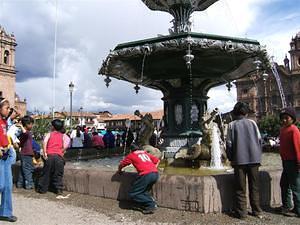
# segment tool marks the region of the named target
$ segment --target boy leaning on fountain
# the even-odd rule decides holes
[[[134,182],[129,192],[129,196],[137,205],[136,209],[140,209],[143,214],[153,214],[157,207],[156,203],[152,197],[149,192],[154,184],[156,183],[159,177],[157,166],[158,166],[160,160],[154,156],[141,149],[135,144],[131,144],[130,149],[131,153],[126,156],[119,164],[118,172],[121,173],[123,168],[131,164],[135,167],[138,173],[138,176]]]
[[[296,121],[296,113],[293,107],[287,107],[282,110],[280,114],[280,119],[282,124],[282,128],[280,130],[280,154],[282,161],[283,169],[280,182],[282,199],[282,204],[281,211],[283,215],[290,216],[296,216],[300,217],[300,133],[298,129],[294,124]],[[292,211],[292,198],[293,198],[294,205],[294,209]]]
[[[241,219],[245,219],[248,214],[247,210],[246,189],[246,177],[248,177],[249,194],[252,211],[252,215],[262,219],[262,211],[259,204],[259,171],[258,169],[260,165],[262,152],[261,145],[261,136],[256,123],[252,120],[245,118],[250,111],[248,104],[241,102],[237,102],[234,107],[232,113],[235,118],[235,120],[229,123],[226,141],[226,151],[228,158],[231,162],[231,164],[234,169],[235,191],[235,197],[236,195],[235,203],[234,216]]]

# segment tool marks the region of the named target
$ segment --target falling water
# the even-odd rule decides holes
[[[219,138],[218,129],[216,124],[214,124],[212,130],[212,137],[211,156],[211,162],[210,164],[211,168],[216,169],[222,169],[224,168],[221,161],[221,153],[220,142]]]

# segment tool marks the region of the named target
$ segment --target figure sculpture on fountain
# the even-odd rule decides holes
[[[184,147],[179,150],[175,155],[175,159],[179,159],[200,160],[205,160],[209,161],[213,158],[215,161],[215,154],[211,151],[214,149],[215,151],[216,145],[218,149],[219,147],[220,155],[218,161],[222,160],[223,162],[227,160],[225,149],[224,139],[222,135],[223,126],[221,118],[216,117],[220,117],[218,109],[214,109],[211,113],[205,112],[200,123],[201,131],[203,132],[203,136],[199,138],[198,142],[189,147]]]
[[[137,144],[141,147],[146,151],[151,154],[157,157],[157,158],[161,158],[161,154],[160,150],[150,145],[150,139],[154,132],[154,128],[153,119],[152,115],[149,113],[144,114],[146,115],[142,115],[139,110],[136,110],[133,114],[141,118],[141,128],[139,133],[138,138]]]

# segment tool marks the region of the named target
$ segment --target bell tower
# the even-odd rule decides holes
[[[3,27],[0,26],[0,96],[8,99],[12,107],[13,106],[15,105],[15,85],[16,77],[15,56],[15,47],[17,46],[15,38],[13,34],[7,34]]]
[[[297,74],[300,73],[300,32],[298,32],[295,37],[293,37],[290,43],[291,50],[289,51],[290,55],[291,63],[291,72],[292,74],[297,73]]]

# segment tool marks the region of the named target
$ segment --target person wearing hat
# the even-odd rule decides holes
[[[285,107],[280,113],[280,118],[282,126],[280,130],[280,154],[282,161],[283,169],[280,182],[282,199],[282,213],[288,216],[292,216],[294,215],[300,217],[300,132],[295,124],[296,120],[296,113],[293,107]],[[294,203],[294,208],[292,212],[292,206],[291,196]],[[292,192],[292,197],[289,193]]]
[[[131,144],[130,149],[131,153],[126,156],[120,163],[118,168],[118,172],[121,173],[123,168],[131,164],[137,169],[138,175],[131,188],[129,192],[129,196],[136,204],[135,209],[141,210],[143,214],[153,214],[157,207],[156,203],[152,197],[149,192],[154,184],[156,183],[159,177],[158,172],[157,166],[158,166],[160,160],[154,156],[141,149],[135,144]]]
[[[234,169],[234,173],[235,203],[233,215],[234,216],[240,219],[245,219],[248,214],[247,210],[246,189],[246,177],[248,177],[249,194],[252,211],[252,215],[259,218],[262,218],[262,210],[260,206],[259,185],[259,168],[261,161],[262,150],[261,145],[261,136],[256,122],[245,117],[250,111],[248,104],[243,102],[237,102],[232,111],[235,120],[229,123],[226,141],[226,152],[229,160]]]

